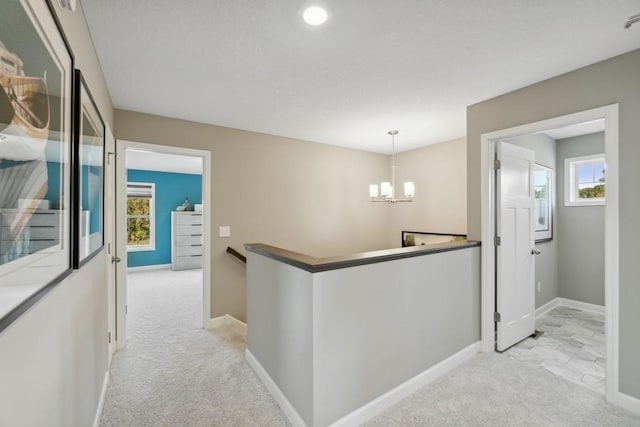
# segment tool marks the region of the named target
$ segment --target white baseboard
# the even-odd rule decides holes
[[[424,371],[373,400],[334,422],[329,427],[345,427],[358,426],[377,415],[411,394],[469,360],[481,350],[481,340],[461,350],[442,361]]]
[[[605,307],[600,305],[592,304],[565,298],[557,297],[535,310],[536,319],[542,316],[551,310],[559,306],[577,309],[603,315],[605,314]]]
[[[169,269],[171,268],[171,264],[159,264],[155,265],[151,265],[132,267],[128,267],[127,269],[127,273],[143,271],[149,271],[158,270]]]
[[[633,397],[621,392],[617,392],[614,396],[611,402],[627,410],[640,415],[640,399]]]
[[[226,315],[213,318],[208,320],[206,328],[210,329],[223,326],[234,326],[239,328],[242,333],[246,335],[247,331],[247,327],[246,323],[241,321],[233,316],[226,314]]]
[[[206,326],[207,329],[210,329],[226,325],[226,316],[219,316],[221,317],[212,318],[207,321]]]
[[[99,426],[103,410],[105,398],[106,398],[106,393],[109,381],[109,370],[106,371],[104,379],[101,392],[93,423],[93,427],[97,427]]]
[[[226,315],[225,316],[227,325],[232,325],[240,329],[243,334],[246,335],[247,331],[247,325],[246,323],[241,321],[233,316],[232,316],[228,314]]]
[[[559,297],[558,299],[557,297],[552,300],[546,303],[535,310],[535,318],[537,319],[546,314],[546,313],[559,306]]]
[[[605,306],[593,304],[564,298],[559,298],[559,305],[571,308],[580,309],[578,310],[586,311],[603,315],[605,314]]]
[[[245,357],[248,363],[252,368],[260,379],[265,385],[291,423],[293,427],[308,427],[300,415],[282,392],[256,358],[251,353],[247,348],[245,351]]]

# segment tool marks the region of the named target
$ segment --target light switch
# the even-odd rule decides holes
[[[230,237],[231,235],[231,230],[230,226],[219,226],[219,237]]]

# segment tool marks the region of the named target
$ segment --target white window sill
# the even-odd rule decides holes
[[[152,251],[156,251],[155,246],[145,246],[143,247],[127,247],[127,252],[137,252]]]
[[[577,201],[571,201],[565,202],[565,206],[604,206],[605,204],[605,199],[589,199],[591,200]]]

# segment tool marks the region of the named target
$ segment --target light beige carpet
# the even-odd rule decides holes
[[[178,271],[158,270],[160,271],[131,273],[128,277],[128,334],[127,347],[114,355],[101,423],[101,426],[183,426],[285,426],[289,423],[269,393],[244,360],[245,338],[237,329],[228,327],[206,330],[201,328],[202,299],[201,294],[201,270]]]
[[[200,271],[173,272],[163,271],[131,274],[129,286],[129,339],[127,348],[114,356],[101,425],[125,427],[130,426],[289,426],[288,420],[244,359],[245,337],[237,328],[229,327],[206,330],[200,329],[201,301]],[[403,400],[366,424],[371,427],[410,426],[640,426],[640,417],[604,402],[602,395],[557,377],[543,369],[528,366],[499,354],[477,355],[469,362]],[[399,353],[398,364],[403,359]]]

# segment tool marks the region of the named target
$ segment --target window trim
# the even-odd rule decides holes
[[[606,161],[604,153],[592,155],[566,158],[565,163],[564,175],[565,179],[565,195],[564,206],[605,206],[605,197],[600,198],[580,199],[577,197],[578,191],[578,185],[576,177],[576,166],[584,164],[601,162],[605,164],[605,172],[606,170]],[[605,192],[606,190],[606,181],[605,183]]]
[[[151,198],[149,220],[150,218],[150,244],[143,246],[130,246],[128,243],[128,232],[126,233],[127,241],[127,252],[131,252],[156,251],[156,230],[155,223],[156,225],[155,191],[155,183],[147,182],[127,182],[127,192],[126,197],[128,201],[129,195],[128,189],[130,185],[149,186],[151,189]],[[124,219],[128,221],[131,216],[126,214]]]

